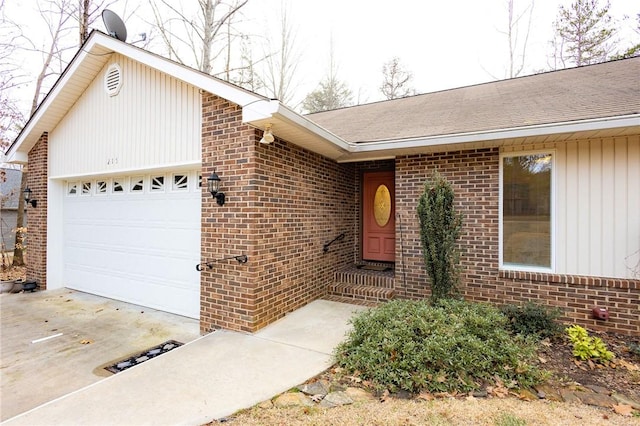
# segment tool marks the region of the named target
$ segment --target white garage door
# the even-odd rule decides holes
[[[67,182],[64,203],[63,257],[64,261],[63,282],[66,287],[194,318],[199,318],[199,289],[200,277],[194,266],[200,261],[200,178],[196,172],[85,179]]]

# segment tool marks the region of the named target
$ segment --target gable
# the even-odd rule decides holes
[[[123,42],[94,30],[31,117],[7,152],[7,161],[14,163],[26,163],[28,153],[35,145],[42,134],[54,130],[99,74],[104,71],[104,66],[109,63],[115,54],[134,59],[138,63],[170,76],[178,80],[208,92],[213,93],[238,105],[247,105],[268,99],[234,85],[139,48]]]

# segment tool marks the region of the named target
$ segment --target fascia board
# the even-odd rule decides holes
[[[349,152],[352,145],[310,120],[290,109],[275,99],[270,100],[258,101],[248,104],[243,107],[243,122],[251,124],[272,118],[276,118],[305,131],[324,140],[333,147],[345,152]]]
[[[24,153],[25,156],[41,135],[41,134],[32,135],[34,131],[38,131],[37,128],[48,109],[62,91],[87,56],[91,54],[90,51],[95,45],[95,38],[91,37],[89,41],[77,52],[77,55],[63,72],[47,95],[45,97],[34,113],[29,119],[25,126],[9,149],[6,154],[8,162],[14,162],[18,163],[22,162],[26,163],[22,155],[17,155]],[[20,149],[26,140],[32,142],[25,151]]]
[[[399,150],[442,145],[460,144],[494,140],[540,136],[564,133],[571,133],[601,130],[615,128],[640,126],[640,114],[635,114],[619,117],[609,117],[571,122],[555,123],[515,128],[508,128],[485,131],[433,136],[429,137],[390,141],[363,142],[351,145],[350,152],[355,153],[389,150]]]

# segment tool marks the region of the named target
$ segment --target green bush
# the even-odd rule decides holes
[[[492,306],[450,299],[442,300],[432,307],[425,301],[395,300],[357,315],[352,321],[353,329],[345,341],[338,346],[335,353],[337,363],[347,371],[373,383],[378,390],[387,389],[393,392],[400,390],[415,392],[426,390],[433,392],[467,391],[479,388],[485,383],[495,382],[497,376],[505,383],[522,386],[530,386],[540,379],[540,373],[528,363],[535,351],[533,344],[525,338],[512,336],[507,329],[507,318]]]
[[[576,357],[582,360],[587,360],[592,359],[604,362],[611,360],[614,356],[612,352],[608,350],[606,344],[599,338],[589,336],[587,331],[582,326],[574,325],[567,328],[566,330],[573,347],[572,353]]]
[[[459,254],[456,244],[461,232],[462,224],[462,216],[454,210],[454,193],[451,184],[436,171],[430,180],[425,183],[423,193],[419,199],[417,210],[420,223],[420,232],[425,266],[430,279],[431,289],[431,297],[433,301],[454,296],[457,292],[457,286],[459,279]]]
[[[562,326],[556,321],[561,315],[561,310],[557,308],[551,308],[532,302],[527,302],[522,305],[514,305],[512,304],[500,306],[500,310],[509,319],[509,327],[513,334],[518,334],[534,336],[539,338],[552,337],[560,334],[562,330]]]

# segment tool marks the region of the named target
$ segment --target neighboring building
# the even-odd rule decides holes
[[[29,276],[48,288],[68,287],[200,319],[202,333],[220,327],[252,332],[317,298],[383,300],[393,297],[423,298],[429,294],[415,209],[425,181],[437,170],[453,183],[457,207],[465,216],[460,244],[462,256],[462,292],[467,299],[503,304],[532,300],[562,307],[568,320],[592,327],[636,334],[640,331],[640,213],[640,57],[302,116],[281,104],[94,31],[7,152],[11,162],[29,162],[28,184],[39,204],[29,208]],[[221,178],[220,189],[227,196],[221,207],[207,190],[207,179],[214,171]],[[594,305],[610,309],[607,322],[591,318]],[[274,143],[260,144],[267,128],[275,135]],[[355,268],[367,264],[382,271]],[[246,264],[233,258],[248,255]]]
[[[0,215],[0,225],[2,241],[2,249],[12,251],[15,246],[15,232],[17,221],[17,217],[19,197],[22,195],[20,191],[22,173],[19,169],[7,167],[2,167],[0,170],[0,193],[1,200],[0,201],[1,208]],[[27,217],[24,215],[25,222]]]

